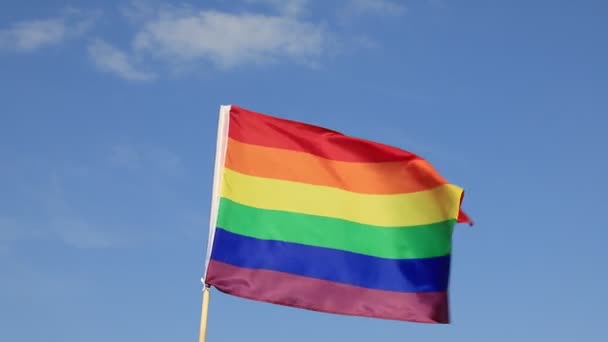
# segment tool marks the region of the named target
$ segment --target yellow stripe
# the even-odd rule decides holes
[[[236,202],[249,206],[265,209],[293,212],[337,218],[371,225],[391,227],[399,227],[434,223],[457,218],[460,205],[460,198],[463,190],[455,185],[448,184],[440,186],[430,190],[404,194],[386,194],[380,195],[355,193],[340,189],[282,180],[245,175],[225,168],[223,177],[222,196]]]

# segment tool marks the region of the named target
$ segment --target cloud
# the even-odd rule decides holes
[[[156,6],[145,0],[133,0],[120,7],[120,14],[131,23],[132,32],[127,37],[127,45],[120,48],[113,42],[103,37],[89,40],[86,50],[89,58],[97,69],[130,81],[150,81],[158,78],[162,70],[172,72],[207,67],[218,69],[223,71],[245,66],[256,66],[280,63],[293,63],[309,67],[319,65],[323,58],[344,53],[349,47],[366,48],[374,45],[371,39],[338,31],[340,16],[348,17],[366,15],[398,15],[405,12],[405,7],[395,0],[347,0],[337,18],[335,12],[327,13],[314,17],[306,16],[312,4],[311,0],[240,0],[229,10],[220,10],[207,7],[189,5],[175,6],[156,1]],[[89,34],[101,12],[67,8],[57,16],[43,19],[22,21],[0,30],[0,49],[20,51],[32,51],[60,44],[69,39]]]
[[[65,23],[59,19],[48,19],[44,20],[26,21],[14,24],[11,28],[0,31],[0,46],[13,48],[22,51],[29,51],[59,43],[64,39],[66,30]]]
[[[122,78],[133,81],[147,81],[152,80],[157,76],[153,73],[140,70],[130,61],[131,57],[122,51],[114,47],[102,40],[97,39],[93,41],[88,48],[89,57],[100,70],[120,76]]]
[[[252,13],[243,13],[235,14],[211,10],[196,10],[188,9],[166,8],[159,11],[157,16],[146,21],[140,31],[136,34],[133,45],[136,52],[150,54],[168,63],[179,64],[205,60],[216,66],[224,69],[242,65],[271,63],[283,59],[309,64],[313,64],[322,54],[325,47],[327,33],[321,26],[311,22],[304,21],[288,15],[267,15]]]
[[[245,7],[255,5],[270,8],[272,12],[252,12],[252,7],[238,12],[228,12],[186,5],[182,6],[162,5],[153,6],[143,1],[134,0],[120,8],[120,13],[135,27],[129,49],[119,49],[99,38],[89,45],[89,55],[96,66],[102,70],[128,80],[145,81],[156,79],[157,74],[146,70],[162,68],[171,71],[191,70],[203,66],[210,66],[222,70],[226,70],[248,65],[263,65],[287,61],[309,66],[316,66],[327,51],[332,34],[324,25],[300,17],[307,9],[310,0],[240,0]]]
[[[379,15],[403,15],[406,11],[406,7],[401,3],[395,1],[387,0],[350,0],[346,12],[352,15],[374,14]]]
[[[98,11],[86,12],[75,9],[65,9],[60,17],[52,18],[22,21],[13,24],[8,28],[0,30],[0,49],[14,50],[18,51],[27,52],[59,44],[68,39],[81,36],[90,30],[100,14]]]
[[[120,48],[112,42],[102,37],[90,40],[86,50],[89,58],[97,69],[130,81],[150,81],[158,78],[160,70],[180,71],[207,66],[222,70],[245,66],[256,66],[288,62],[306,66],[318,66],[323,57],[333,56],[352,40],[351,36],[339,35],[333,26],[331,18],[321,15],[314,19],[307,16],[311,0],[239,0],[238,10],[220,10],[188,5],[179,6],[159,4],[154,5],[142,0],[133,0],[120,7],[120,14],[132,24],[132,32],[127,46]],[[21,51],[32,51],[59,44],[71,38],[84,36],[90,32],[101,12],[68,8],[55,17],[17,22],[0,31],[0,48]],[[345,13],[358,14],[389,14],[402,13],[405,7],[389,0],[346,0],[349,5]]]

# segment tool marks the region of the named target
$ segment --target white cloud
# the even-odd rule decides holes
[[[114,47],[102,40],[95,40],[89,45],[88,50],[90,57],[98,68],[103,71],[115,74],[125,79],[135,81],[147,81],[155,78],[155,74],[141,70],[134,66],[129,55]]]
[[[61,43],[65,40],[71,38],[81,36],[91,29],[100,12],[85,12],[74,9],[66,9],[62,15],[55,18],[22,21],[12,24],[10,27],[0,30],[0,48],[11,50],[24,51],[32,51]]]
[[[11,47],[17,50],[28,51],[59,43],[64,39],[66,29],[64,21],[60,19],[47,19],[45,20],[26,21],[14,24],[11,28],[0,31],[0,46],[7,47]]]
[[[343,47],[355,45],[369,48],[374,41],[338,33],[335,29],[336,21],[347,20],[352,16],[369,15],[402,15],[407,8],[398,0],[343,0],[341,14],[321,15],[314,18],[304,15],[309,12],[312,2],[308,0],[240,0],[230,11],[215,10],[204,7],[163,5],[161,1],[154,1],[155,5],[146,0],[133,0],[120,7],[120,13],[131,22],[133,30],[131,40],[127,48],[119,49],[113,43],[103,39],[92,39],[87,48],[89,58],[99,70],[133,81],[149,81],[157,78],[157,71],[152,71],[151,67],[181,71],[207,64],[224,70],[245,65],[260,65],[281,62],[289,62],[310,66],[318,65],[322,58],[343,52]],[[67,8],[54,17],[16,22],[0,30],[0,50],[32,51],[62,43],[69,39],[83,36],[90,32],[102,12]]]
[[[135,35],[134,48],[138,53],[150,53],[170,63],[187,63],[202,59],[209,61],[220,68],[227,68],[245,64],[261,64],[276,61],[280,59],[289,59],[297,62],[312,63],[323,53],[327,33],[321,26],[286,15],[266,15],[251,13],[234,14],[210,10],[195,11],[188,9],[162,9],[157,16],[145,22],[142,29]]]
[[[401,3],[395,1],[389,0],[351,0],[346,10],[351,14],[368,14],[391,15],[401,15],[405,13],[406,7]]]

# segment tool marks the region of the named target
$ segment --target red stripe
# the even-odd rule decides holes
[[[347,136],[341,133],[324,128],[300,122],[279,118],[255,112],[233,105],[232,104],[230,112],[229,137],[243,143],[309,153],[327,159],[340,161],[369,163],[380,162],[408,161],[422,158],[410,152],[394,147],[358,138]],[[473,224],[471,219],[461,210],[457,222]]]
[[[244,143],[310,153],[327,159],[352,162],[376,162],[405,161],[415,159],[421,159],[417,155],[394,147],[358,138],[348,136],[332,130],[295,121],[278,118],[255,112],[232,105],[230,114],[229,137]]]
[[[206,283],[225,293],[253,300],[329,313],[426,323],[449,323],[448,310],[448,297],[447,292],[433,292],[407,293],[369,289],[268,270],[242,268],[211,260],[209,265]]]
[[[457,222],[460,223],[466,223],[470,225],[471,226],[473,226],[473,222],[471,218],[461,209],[460,208],[459,213],[457,218]],[[464,191],[460,199],[461,206],[464,198]]]

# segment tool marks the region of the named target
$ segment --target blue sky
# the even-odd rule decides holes
[[[200,301],[200,284],[206,245],[218,106],[231,103],[266,113],[317,124],[354,135],[396,145],[427,157],[448,179],[466,188],[465,208],[477,222],[473,229],[462,225],[456,230],[451,291],[453,325],[437,326],[323,314],[244,300],[212,292],[208,341],[262,340],[267,341],[538,341],[604,340],[604,307],[608,304],[605,244],[608,238],[603,214],[607,212],[608,82],[608,3],[601,1],[343,0],[339,1],[279,0],[204,1],[185,3],[158,1],[5,1],[0,17],[0,341],[192,341],[197,339]]]

